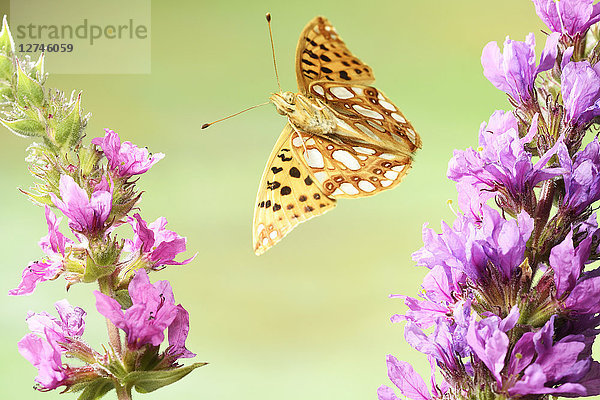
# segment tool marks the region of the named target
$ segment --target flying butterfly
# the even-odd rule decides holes
[[[270,96],[279,114],[286,116],[288,121],[270,155],[258,189],[253,225],[253,242],[255,254],[260,255],[278,242],[298,224],[328,211],[336,206],[337,199],[367,197],[396,186],[411,167],[413,154],[421,147],[421,139],[411,124],[394,104],[381,91],[370,85],[375,81],[372,69],[351,53],[334,28],[326,18],[319,16],[309,22],[301,33],[296,52],[296,74],[299,93],[281,91]],[[270,15],[266,14],[270,32]]]

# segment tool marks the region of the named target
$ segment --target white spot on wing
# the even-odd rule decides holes
[[[307,145],[311,145],[311,146],[316,144],[314,139],[312,138],[311,138],[307,140],[306,143]]]
[[[372,149],[368,148],[361,147],[357,146],[358,147],[353,147],[354,150],[360,153],[371,155],[376,153],[376,151]]]
[[[383,180],[381,181],[380,182],[383,187],[387,187],[391,185],[394,182],[390,180]]]
[[[324,88],[319,85],[313,85],[313,87],[312,87],[315,92],[322,96],[324,96]]]
[[[330,88],[331,93],[339,99],[346,99],[354,97],[354,94],[350,91],[347,88],[338,86],[335,86]]]
[[[363,155],[357,155],[357,156],[360,160],[364,160],[363,161],[368,159],[368,157]]]
[[[292,144],[296,147],[301,147],[303,146],[303,142],[301,138],[302,137],[297,136],[292,140]]]
[[[265,228],[266,227],[262,224],[259,224],[257,228],[257,234],[260,234]]]
[[[269,236],[271,239],[275,239],[278,235],[278,232],[276,231],[272,231],[269,235]]]
[[[406,166],[407,165],[398,165],[400,166],[395,166],[391,168],[394,171],[398,172],[402,172],[403,170]]]
[[[344,194],[344,193],[340,188],[336,188],[336,190],[330,195],[334,196]]]
[[[317,180],[319,183],[323,183],[327,178],[328,176],[326,172],[321,171],[315,173],[314,176]]]
[[[360,169],[360,165],[359,163],[351,154],[344,150],[337,150],[332,153],[333,158],[338,161],[345,165],[348,168],[352,170],[356,170]]]
[[[378,98],[381,102],[381,100],[385,100],[385,98],[379,91],[378,96]]]
[[[382,132],[385,132],[385,130],[382,125],[381,121],[377,120],[367,119],[369,120],[366,120],[367,123],[374,128]]]
[[[362,180],[358,182],[358,185],[360,189],[367,192],[371,192],[375,190],[376,188],[375,186],[368,181],[364,180]]]
[[[352,87],[352,89],[356,94],[358,96],[363,96],[364,92],[364,90],[362,88],[358,87]]]
[[[379,156],[379,157],[383,159],[392,160],[394,160],[396,157],[393,155],[388,153],[384,153]]]
[[[268,242],[269,242],[268,238],[264,238],[262,241],[262,245],[265,246],[267,246]]]
[[[384,117],[376,111],[365,108],[357,104],[356,104],[352,106],[354,110],[364,116],[377,119],[384,119]]]
[[[384,174],[384,175],[387,179],[394,180],[398,177],[398,173],[394,171],[386,171]]]
[[[406,123],[407,122],[400,114],[396,113],[392,113],[391,116],[397,121],[402,123]]]
[[[304,157],[308,165],[313,168],[323,168],[324,166],[324,160],[322,154],[316,149],[309,149],[304,153]]]
[[[406,132],[407,135],[410,141],[414,144],[416,141],[416,133],[415,131],[411,129],[407,129]]]
[[[340,185],[340,187],[345,193],[350,195],[354,195],[359,193],[358,189],[351,184],[346,182]]]
[[[384,100],[380,100],[379,103],[382,106],[387,109],[391,111],[396,111],[396,109],[393,104],[390,103]]]

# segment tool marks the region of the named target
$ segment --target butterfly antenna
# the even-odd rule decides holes
[[[214,124],[225,120],[236,116],[240,114],[258,107],[266,105],[270,103],[270,100],[266,102],[261,104],[255,105],[243,110],[236,113],[220,119],[212,122],[210,123],[206,123],[202,125],[201,129],[205,129]]]
[[[272,31],[271,26],[271,15],[270,13],[266,13],[266,18],[268,25],[270,40],[272,52],[273,62],[279,91],[282,92],[282,91],[279,78],[278,73],[276,62],[274,46]]]

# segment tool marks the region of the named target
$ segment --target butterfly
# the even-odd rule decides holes
[[[270,98],[279,113],[287,117],[288,121],[274,147],[266,165],[258,190],[253,225],[253,241],[255,253],[260,255],[281,240],[298,224],[335,208],[337,199],[367,197],[396,186],[410,169],[415,151],[421,147],[421,139],[411,124],[394,104],[381,91],[370,85],[375,81],[371,68],[352,54],[334,28],[326,18],[319,16],[309,22],[301,33],[296,52],[296,76],[300,93],[284,92],[274,93]]]

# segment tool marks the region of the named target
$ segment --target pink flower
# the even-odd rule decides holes
[[[494,86],[508,94],[515,100],[523,103],[528,101],[532,98],[534,82],[539,73],[551,69],[554,64],[557,54],[557,46],[560,35],[556,33],[548,37],[538,65],[536,67],[535,56],[535,37],[531,32],[526,38],[525,42],[511,40],[507,37],[504,43],[503,53],[496,42],[490,42],[484,47],[481,58],[481,62],[484,69],[484,75]]]
[[[186,250],[186,238],[180,236],[174,232],[166,229],[167,222],[166,218],[161,217],[148,225],[137,212],[133,217],[128,217],[127,221],[132,227],[135,235],[133,241],[127,239],[125,250],[131,252],[140,252],[141,256],[146,259],[152,268],[156,268],[165,265],[183,265],[192,261],[195,256],[181,262],[178,262],[174,260],[177,255]]]
[[[103,190],[97,190],[92,193],[91,197],[88,196],[87,192],[76,183],[73,178],[67,175],[63,175],[60,179],[59,188],[61,200],[55,194],[49,193],[53,202],[69,219],[69,225],[72,230],[79,233],[93,234],[98,232],[103,228],[112,208],[112,195],[109,191]]]
[[[168,281],[161,281],[151,284],[145,269],[139,269],[129,285],[129,293],[133,305],[123,312],[120,304],[114,299],[98,291],[94,292],[96,299],[96,305],[98,312],[110,320],[119,328],[125,332],[128,345],[132,349],[138,349],[147,343],[157,347],[163,342],[165,329],[169,328],[169,343],[178,354],[188,354],[185,348],[185,340],[189,327],[187,313],[180,305],[175,305],[172,289]]]
[[[101,147],[108,160],[109,168],[113,171],[120,177],[128,177],[144,173],[149,170],[152,166],[164,157],[164,153],[158,153],[150,155],[146,148],[139,148],[128,141],[122,143],[117,133],[109,129],[105,129],[105,137],[101,138],[100,137],[92,139],[92,143]]]
[[[69,377],[68,370],[62,363],[61,356],[64,350],[61,344],[80,337],[83,333],[85,326],[84,318],[86,314],[84,310],[78,307],[72,307],[67,300],[61,300],[55,304],[59,317],[58,319],[46,313],[28,313],[27,322],[32,333],[27,334],[18,344],[18,349],[21,355],[33,364],[38,370],[38,375],[35,380],[41,386],[39,390],[50,390],[66,384]]]
[[[56,216],[47,205],[45,211],[46,219],[48,227],[48,234],[40,239],[39,245],[47,256],[44,260],[30,263],[22,272],[22,279],[17,288],[10,290],[8,295],[28,295],[33,293],[38,283],[56,278],[63,270],[64,257],[67,246],[70,246],[73,242],[60,233],[59,226],[61,219]]]

